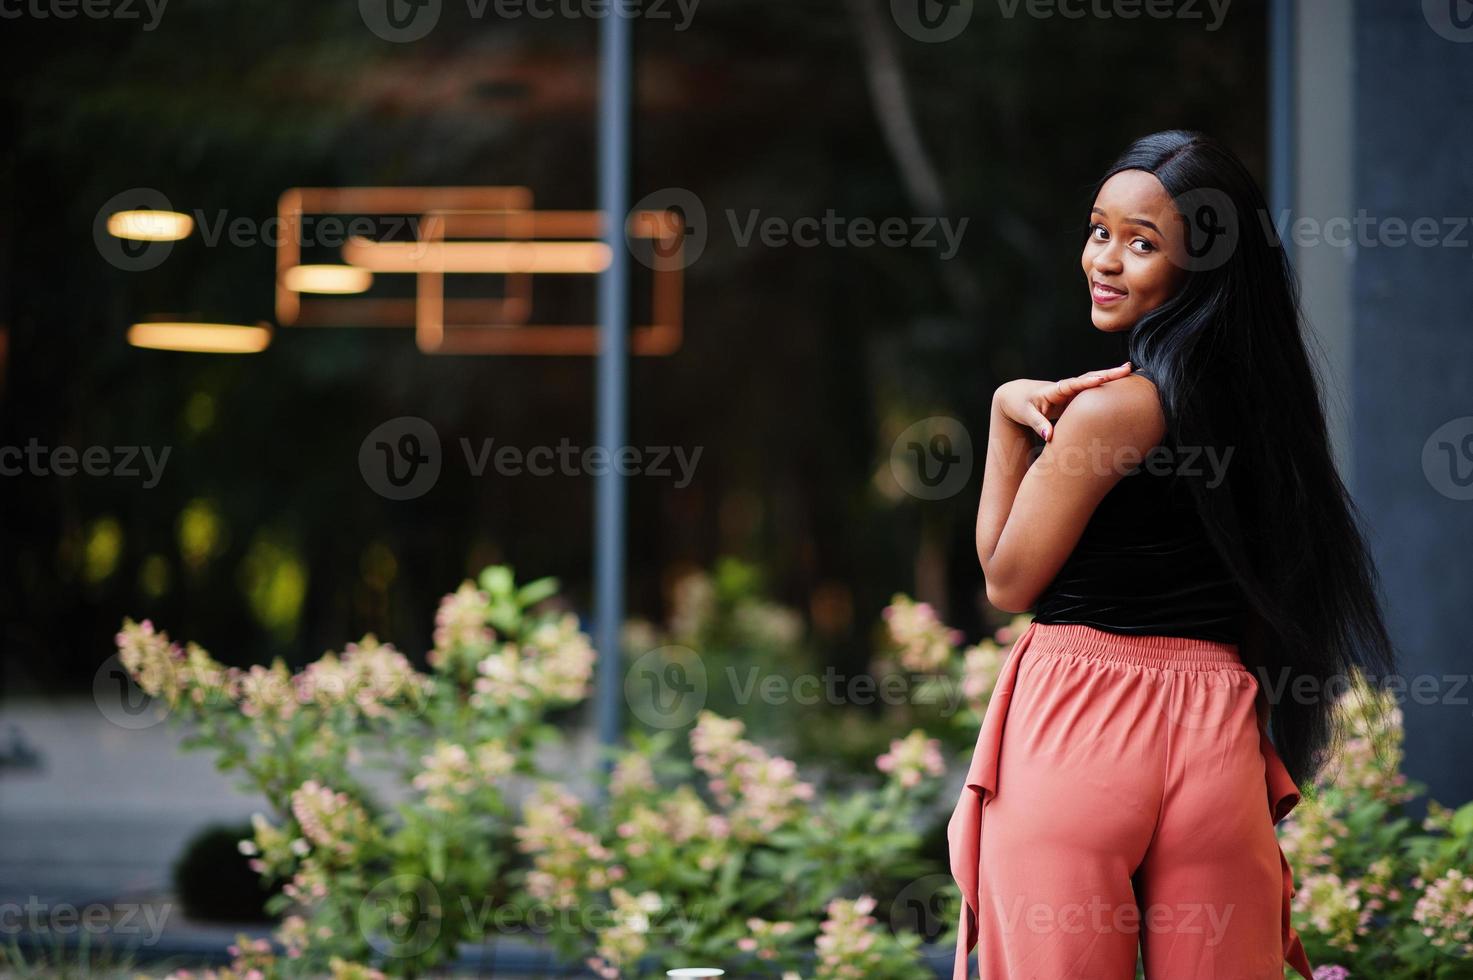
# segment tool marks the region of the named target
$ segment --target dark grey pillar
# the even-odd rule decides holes
[[[1473,364],[1473,84],[1473,20],[1468,3],[1455,0],[1361,0],[1353,6],[1351,219],[1364,218],[1352,256],[1349,294],[1352,331],[1350,378],[1353,489],[1369,520],[1395,638],[1404,653],[1407,678],[1435,678],[1435,697],[1406,696],[1406,773],[1428,785],[1432,797],[1453,807],[1473,798],[1473,769],[1466,757],[1473,740],[1473,692],[1465,682],[1473,662]],[[1301,109],[1307,119],[1319,110],[1312,102]],[[1417,242],[1418,221],[1426,234]]]

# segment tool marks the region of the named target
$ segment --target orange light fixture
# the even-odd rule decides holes
[[[374,221],[383,231],[412,227],[418,216],[431,209],[506,209],[524,211],[533,205],[530,189],[518,186],[491,187],[406,187],[289,188],[278,201],[279,240],[277,249],[276,322],[283,326],[407,326],[414,321],[414,300],[359,296],[321,300],[288,287],[285,271],[302,264],[303,247],[315,238],[325,245],[330,231],[336,245],[343,242],[341,221],[347,216]],[[487,301],[472,301],[470,315],[486,307]]]
[[[127,340],[133,346],[162,350],[208,353],[254,353],[265,349],[271,342],[271,330],[267,324],[249,325],[182,321],[178,322],[143,322],[134,324],[128,329]]]
[[[337,264],[311,264],[294,266],[283,272],[283,283],[287,289],[299,293],[334,295],[348,295],[366,292],[372,284],[374,274],[369,269]]]
[[[591,274],[601,272],[610,264],[611,251],[607,243],[592,241],[375,241],[352,236],[343,249],[344,258],[350,265],[374,271],[401,273],[421,272],[470,273]]]
[[[107,229],[113,236],[124,239],[143,241],[179,241],[192,233],[194,221],[189,215],[177,212],[161,210],[128,210],[113,213],[107,220]]]

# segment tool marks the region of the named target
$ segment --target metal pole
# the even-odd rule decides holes
[[[597,371],[597,442],[606,454],[606,470],[597,477],[596,493],[595,614],[595,644],[599,654],[595,702],[599,746],[614,747],[620,740],[622,691],[620,635],[624,612],[625,518],[625,485],[612,460],[626,439],[627,371],[629,319],[629,253],[625,236],[625,222],[629,207],[631,64],[630,18],[621,12],[623,4],[612,4],[600,27],[599,176],[599,207],[604,219],[603,234],[612,258],[599,280],[598,309],[601,339]]]

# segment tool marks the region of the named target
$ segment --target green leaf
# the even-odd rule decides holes
[[[489,566],[479,575],[479,584],[481,589],[489,594],[493,600],[505,600],[513,594],[514,580],[512,571],[509,566]]]
[[[487,620],[499,633],[513,635],[517,633],[521,619],[520,612],[514,604],[508,601],[494,602],[487,613]]]
[[[745,863],[745,855],[739,852],[730,855],[722,869],[716,884],[716,889],[718,896],[728,896],[732,894],[737,880]]]
[[[559,580],[555,577],[545,577],[528,583],[520,588],[516,594],[517,604],[523,608],[529,607],[557,593],[560,586]]]
[[[1466,837],[1473,836],[1473,801],[1462,806],[1455,811],[1451,826],[1452,831],[1459,837]]]

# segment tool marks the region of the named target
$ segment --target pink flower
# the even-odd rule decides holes
[[[922,729],[915,729],[903,739],[893,740],[889,751],[876,758],[876,766],[882,772],[889,774],[905,788],[913,788],[921,783],[926,776],[940,776],[946,771],[939,740],[927,737]]]

